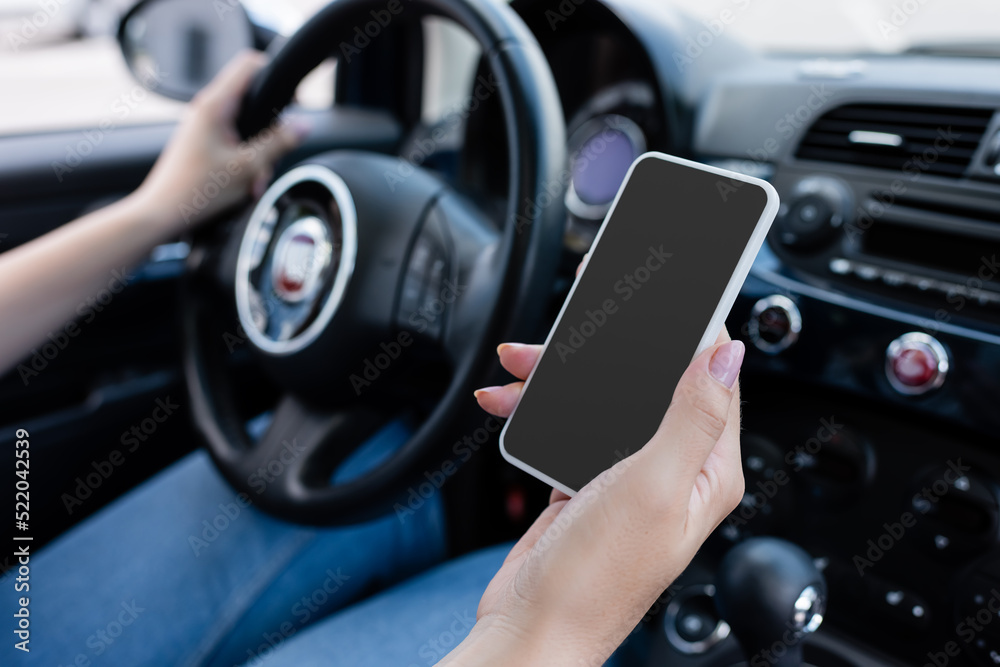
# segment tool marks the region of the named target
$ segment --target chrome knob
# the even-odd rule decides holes
[[[892,341],[886,351],[885,373],[894,390],[906,395],[920,395],[942,386],[950,366],[948,352],[940,342],[932,336],[918,332],[910,332]]]
[[[793,300],[781,295],[771,295],[756,302],[752,308],[748,328],[749,337],[756,347],[767,354],[776,354],[786,349],[797,341],[802,327],[801,315]]]

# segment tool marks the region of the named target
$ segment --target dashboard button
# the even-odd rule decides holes
[[[883,582],[875,596],[875,602],[887,616],[903,625],[918,629],[926,628],[930,621],[930,612],[926,602],[914,593],[902,588],[891,586]]]
[[[930,622],[930,611],[926,602],[915,593],[882,580],[873,579],[871,583],[872,587],[871,593],[873,602],[876,606],[878,616],[882,616],[895,622],[901,626],[919,630],[928,627]]]
[[[933,337],[923,333],[911,332],[896,339],[887,347],[885,371],[887,378],[894,389],[900,393],[908,395],[920,395],[937,388],[943,384],[950,366],[948,354],[942,344]]]
[[[929,469],[917,478],[912,486],[907,510],[915,516],[916,524],[913,529],[913,540],[924,552],[940,560],[958,562],[972,553],[987,548],[996,541],[997,528],[1000,523],[1000,499],[991,480],[957,458],[946,465]]]
[[[798,471],[796,488],[802,502],[816,508],[837,511],[842,511],[861,497],[865,489],[872,483],[875,474],[876,460],[874,450],[866,440],[843,426],[835,430],[824,426],[818,430],[801,436],[807,445],[797,447],[792,461],[793,471]]]
[[[929,350],[924,345],[903,350],[892,360],[894,375],[899,381],[908,386],[922,386],[930,382],[938,372],[937,361]]]
[[[783,451],[773,441],[749,432],[742,435],[743,466],[745,479],[745,493],[740,503],[719,529],[722,536],[733,543],[747,537],[773,533],[790,520],[793,509],[794,492],[786,487],[793,486],[793,479],[788,470]]]
[[[676,621],[678,633],[684,640],[692,643],[702,641],[709,637],[714,630],[718,622],[718,618],[713,609],[707,604],[697,605],[694,601],[682,606]]]
[[[432,217],[415,241],[409,256],[407,268],[402,281],[397,316],[398,326],[433,339],[441,338],[448,304],[451,297],[448,284],[450,258],[445,233],[440,222]]]
[[[866,617],[888,622],[890,629],[897,634],[911,635],[929,628],[933,620],[931,606],[916,592],[866,571],[863,581],[864,594],[862,599],[855,601],[856,607],[868,610],[862,618]],[[857,579],[857,570],[852,567],[849,572]]]
[[[714,585],[694,585],[683,588],[668,605],[664,615],[664,629],[668,640],[674,649],[685,655],[697,655],[705,653],[730,635],[730,626],[718,616],[714,601],[715,589]]]
[[[955,629],[964,640],[964,648],[981,665],[1000,665],[1000,633],[995,622],[1000,611],[1000,581],[979,573],[975,573],[960,580],[956,586],[958,593],[954,616]]]
[[[831,204],[819,195],[808,195],[791,204],[786,214],[781,219],[779,226],[779,238],[785,245],[804,248],[818,246],[830,239],[835,229],[832,223],[836,214]]]
[[[794,251],[811,251],[828,244],[836,237],[838,231],[849,221],[853,207],[853,197],[849,187],[840,180],[824,176],[813,176],[802,180],[787,194],[788,205],[780,207],[774,228],[775,238],[784,246]]]
[[[802,327],[801,315],[793,300],[781,295],[771,295],[756,302],[753,307],[748,325],[748,333],[754,345],[763,352],[770,354],[776,354],[786,349],[797,341]]]

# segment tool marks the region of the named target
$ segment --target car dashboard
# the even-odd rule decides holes
[[[667,591],[642,628],[648,664],[731,665],[742,657],[709,600],[721,558],[732,545],[750,536],[777,535],[806,549],[830,587],[826,621],[806,643],[806,661],[815,665],[1000,664],[1000,623],[989,603],[1000,586],[1000,514],[997,398],[1000,390],[1000,60],[911,54],[829,57],[756,54],[657,3],[609,2],[513,3],[537,36],[550,62],[564,105],[570,158],[564,262],[554,302],[560,302],[631,160],[646,149],[664,151],[767,179],[780,193],[782,208],[727,323],[731,335],[744,339],[749,349],[742,373],[746,494],[740,507],[722,524],[686,572],[676,595]]]

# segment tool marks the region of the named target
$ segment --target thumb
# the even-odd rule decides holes
[[[675,470],[682,479],[694,478],[702,468],[710,453],[722,436],[733,414],[731,406],[738,389],[736,382],[746,349],[740,340],[715,345],[698,356],[686,370],[676,388],[670,405],[657,431],[646,447],[653,461],[652,469]]]

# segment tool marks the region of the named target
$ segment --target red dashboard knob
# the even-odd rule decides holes
[[[916,332],[912,332],[899,337],[890,344],[886,353],[886,375],[893,388],[903,394],[912,395],[922,394],[941,386],[949,369],[948,353],[940,342],[930,335]]]

